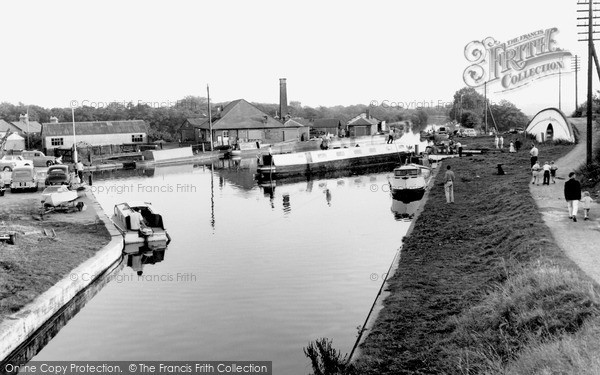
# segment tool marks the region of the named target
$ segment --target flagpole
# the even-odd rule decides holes
[[[207,89],[208,109],[209,124],[210,142],[210,150],[213,151],[213,139],[212,120],[211,112],[210,99],[209,86],[207,83]]]
[[[29,108],[27,107],[26,119],[27,125],[27,149],[30,149],[30,133],[29,120],[28,111],[29,113]]]
[[[78,159],[77,155],[76,136],[75,127],[74,108],[72,107],[72,117],[73,137],[73,149],[74,149],[73,153],[73,157],[74,163],[77,163]]]

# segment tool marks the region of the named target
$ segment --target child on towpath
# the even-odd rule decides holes
[[[587,191],[586,191],[582,193],[583,196],[581,200],[582,206],[584,213],[584,220],[589,220],[589,217],[588,217],[591,206],[591,205],[594,201],[590,196],[589,192]]]

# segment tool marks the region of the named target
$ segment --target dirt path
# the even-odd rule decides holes
[[[580,133],[580,139],[578,145],[568,154],[554,163],[558,166],[556,184],[544,185],[530,185],[530,191],[536,202],[545,223],[551,230],[556,242],[575,263],[587,274],[600,284],[600,204],[594,203],[590,209],[590,221],[584,221],[581,205],[578,211],[578,222],[574,222],[568,218],[567,204],[564,198],[564,184],[570,172],[578,168],[586,159],[586,119],[570,119],[574,126],[578,128]],[[540,165],[547,161],[542,153],[539,157]],[[594,142],[598,138],[598,134],[594,133]]]

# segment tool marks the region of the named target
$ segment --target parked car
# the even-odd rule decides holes
[[[9,186],[10,184],[10,177],[5,177],[5,174],[9,173],[0,171],[0,196],[4,196],[5,190],[5,186]]]
[[[28,160],[24,158],[20,155],[4,155],[0,160],[0,170],[7,171],[12,171],[15,167],[28,166],[33,166],[33,160]]]
[[[70,181],[69,169],[67,165],[54,165],[49,167],[47,173],[45,181],[45,186],[58,185],[69,185]]]
[[[41,151],[34,150],[32,151],[23,151],[21,154],[22,157],[26,159],[32,160],[35,167],[49,167],[56,164],[56,158],[52,156],[47,156]]]
[[[37,191],[38,185],[36,178],[35,171],[33,166],[20,166],[14,168],[12,172],[11,181],[10,188],[11,186],[11,191],[22,190],[30,190]]]

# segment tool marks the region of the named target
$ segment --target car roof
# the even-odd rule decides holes
[[[53,165],[48,168],[48,172],[50,172],[52,170],[68,170],[68,166],[66,165]]]

